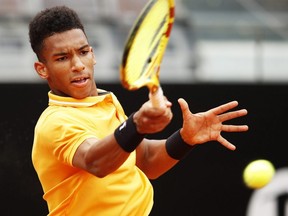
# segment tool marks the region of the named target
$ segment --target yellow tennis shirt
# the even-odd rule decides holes
[[[63,97],[57,96],[49,92],[49,106],[44,110],[37,123],[35,129],[35,134],[32,152],[32,161],[41,183],[44,193],[43,197],[47,202],[50,216],[62,215],[75,216],[143,216],[150,214],[153,203],[153,189],[149,180],[136,165],[136,152],[131,153],[128,159],[114,172],[103,178],[99,178],[80,169],[73,167],[72,162],[73,157],[78,147],[85,139],[93,137],[100,139],[114,132],[115,128],[127,118],[120,104],[114,94],[99,89],[99,96],[91,97],[79,100],[68,97]]]

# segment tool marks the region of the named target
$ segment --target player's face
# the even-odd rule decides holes
[[[92,48],[89,45],[86,37],[82,30],[78,29],[74,29],[61,33],[57,33],[45,39],[42,54],[44,61],[43,62],[36,62],[34,66],[40,77],[47,79],[49,86],[54,94],[62,96],[69,96],[80,99],[90,96],[94,96],[97,95],[97,90],[94,78],[94,65],[96,62]]]

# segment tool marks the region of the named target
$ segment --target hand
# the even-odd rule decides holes
[[[227,148],[231,150],[235,150],[236,148],[234,145],[224,138],[221,134],[222,131],[227,132],[243,132],[248,130],[248,125],[224,125],[223,122],[243,116],[247,115],[247,110],[245,109],[234,111],[226,112],[232,109],[238,105],[238,101],[233,101],[209,110],[208,111],[194,114],[190,111],[187,103],[184,99],[180,98],[178,101],[182,111],[183,121],[183,128],[179,131],[184,141],[190,145],[201,144],[214,140],[217,141]]]
[[[133,119],[136,124],[137,128],[137,131],[140,133],[147,134],[156,133],[161,131],[170,123],[173,116],[171,109],[172,104],[165,97],[165,106],[162,108],[153,108],[150,100],[143,104],[141,108],[134,114],[134,119]]]

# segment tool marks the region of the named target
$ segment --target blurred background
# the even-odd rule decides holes
[[[241,108],[248,108],[249,116],[231,122],[237,124],[249,124],[250,130],[246,133],[224,135],[238,147],[234,153],[213,142],[199,147],[169,172],[158,179],[151,181],[155,189],[155,203],[151,216],[208,216],[212,215],[231,216],[288,216],[288,178],[286,145],[287,141],[288,101],[288,0],[176,0],[176,18],[168,47],[163,60],[160,78],[165,93],[173,103],[174,122],[160,134],[155,134],[156,139],[166,137],[181,126],[181,113],[177,104],[177,98],[184,97],[188,101],[192,112],[204,111],[231,100],[238,100]],[[33,64],[36,59],[30,47],[28,35],[28,23],[37,12],[45,8],[57,5],[66,5],[76,10],[84,23],[88,37],[96,55],[95,79],[98,87],[113,91],[120,101],[128,114],[138,109],[147,98],[147,89],[141,89],[135,92],[129,92],[122,88],[119,81],[119,70],[124,44],[132,24],[147,1],[146,0],[0,0],[0,96],[1,100],[0,113],[0,186],[1,201],[0,209],[3,215],[28,215],[32,216],[47,215],[47,207],[42,197],[43,193],[36,174],[31,163],[31,153],[34,127],[39,116],[47,104],[48,86],[34,72]],[[249,161],[261,158],[269,159],[277,169],[276,176],[269,185],[262,190],[250,190],[242,182],[242,171]]]
[[[172,32],[171,39],[163,62],[161,78],[162,82],[194,83],[213,82],[287,82],[288,76],[286,70],[288,62],[288,16],[287,12],[288,6],[287,0],[176,0],[176,23]],[[64,4],[73,8],[78,11],[86,26],[86,30],[96,53],[98,64],[95,69],[97,82],[118,82],[118,70],[124,43],[133,22],[147,0],[80,0],[0,0],[0,59],[1,69],[6,72],[0,74],[0,82],[40,82],[33,70],[34,53],[32,53],[28,39],[27,24],[33,15],[44,8]]]

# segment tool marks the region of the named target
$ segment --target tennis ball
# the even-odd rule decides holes
[[[258,189],[263,187],[269,183],[273,177],[275,173],[275,169],[273,165],[270,161],[263,159],[259,159],[251,162],[246,166],[243,172],[243,178],[244,182],[248,188],[254,189]]]

